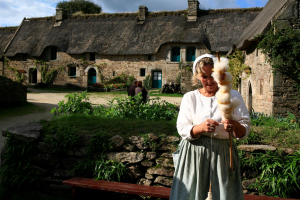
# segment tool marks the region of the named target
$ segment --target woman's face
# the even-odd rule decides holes
[[[210,93],[216,93],[218,89],[218,85],[212,76],[211,77],[213,70],[212,72],[213,66],[209,64],[210,65],[204,65],[203,68],[204,73],[202,74],[198,74],[197,77],[201,82],[204,90]]]

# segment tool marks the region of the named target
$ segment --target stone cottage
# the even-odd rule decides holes
[[[204,53],[212,53],[219,51],[225,55],[240,36],[245,28],[253,21],[260,12],[262,8],[234,9],[200,10],[198,0],[188,0],[188,10],[169,12],[149,12],[146,6],[140,6],[137,13],[126,13],[83,15],[66,16],[63,10],[57,10],[56,16],[48,17],[24,19],[14,33],[5,28],[0,29],[1,50],[4,54],[7,65],[2,57],[0,74],[13,79],[15,75],[7,66],[14,68],[25,74],[27,78],[26,83],[31,85],[42,81],[41,66],[47,66],[49,71],[63,66],[64,71],[59,72],[53,82],[53,86],[60,86],[73,85],[81,87],[87,87],[89,83],[97,83],[110,79],[123,73],[132,75],[139,80],[144,80],[147,75],[151,75],[153,88],[160,88],[162,84],[175,81],[180,72],[179,64],[192,64],[196,57]]]
[[[287,111],[299,116],[300,97],[298,99],[298,93],[293,81],[278,75],[275,76],[272,72],[270,64],[266,62],[266,58],[257,47],[259,40],[255,36],[266,33],[270,29],[271,25],[277,22],[282,26],[289,26],[295,29],[300,29],[299,12],[299,1],[295,0],[270,0],[259,14],[244,31],[238,40],[234,43],[233,47],[229,53],[233,52],[236,48],[245,52],[245,64],[249,66],[252,73],[248,74],[244,71],[240,78],[239,89],[249,110],[252,107],[253,111],[275,116],[287,114]]]

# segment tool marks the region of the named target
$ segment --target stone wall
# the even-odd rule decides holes
[[[175,171],[171,152],[174,152],[177,148],[180,138],[173,136],[158,136],[149,132],[146,138],[139,136],[132,136],[126,139],[121,136],[117,135],[111,138],[113,145],[113,150],[105,155],[106,159],[122,162],[126,164],[126,169],[129,175],[124,182],[134,183],[142,185],[154,185],[158,186],[171,187],[173,175]],[[2,135],[5,137],[10,133],[17,139],[28,142],[37,150],[31,155],[29,155],[32,162],[31,168],[37,170],[45,183],[39,189],[40,192],[52,193],[58,191],[71,194],[71,186],[62,185],[62,182],[74,176],[72,169],[87,156],[87,149],[88,145],[92,139],[94,135],[80,135],[75,147],[63,152],[55,153],[54,148],[44,142],[44,137],[41,133],[43,126],[39,123],[27,123],[11,127],[2,130]],[[242,178],[247,180],[243,182],[244,193],[259,194],[248,187],[255,181],[255,177],[259,176],[258,172],[250,167],[241,168],[241,174]],[[237,147],[242,151],[251,152],[260,152],[275,151],[276,147],[265,145],[241,145]],[[7,143],[1,153],[1,167],[5,161],[3,156],[7,148]],[[294,153],[293,149],[280,149],[281,152]],[[101,153],[99,151],[99,155],[95,155],[95,160]],[[30,188],[33,190],[37,190],[37,188]]]
[[[116,135],[110,139],[113,143],[113,150],[105,155],[107,159],[124,163],[129,174],[127,182],[135,183],[145,185],[157,185],[171,187],[174,168],[171,152],[175,151],[180,140],[179,138],[174,136],[160,137],[154,134],[149,134],[146,139],[140,136],[132,136],[125,140],[122,136]],[[22,124],[2,130],[2,135],[6,137],[8,132],[13,135],[18,139],[29,142],[38,150],[31,156],[34,164],[33,168],[39,170],[39,172],[46,184],[43,188],[44,191],[59,189],[70,189],[70,187],[62,185],[62,181],[75,176],[71,171],[75,166],[87,156],[88,143],[93,139],[93,135],[80,135],[77,143],[75,147],[64,152],[56,153],[54,152],[54,148],[44,142],[44,138],[41,133],[42,127],[41,123],[25,123],[27,124]],[[5,146],[1,155],[2,165],[5,161],[3,155],[7,146]],[[95,157],[99,156],[101,152],[99,152],[99,155],[95,155]],[[150,141],[152,142],[146,142],[146,140]]]
[[[10,79],[0,75],[0,105],[3,107],[19,104],[20,102],[28,100],[27,99],[27,87],[23,85],[20,83],[13,81]]]
[[[94,61],[89,61],[90,57],[90,53],[86,53],[79,55],[69,55],[59,50],[57,53],[57,60],[50,60],[50,54],[51,48],[47,47],[39,58],[34,59],[29,56],[28,55],[24,61],[24,55],[20,54],[8,59],[8,65],[17,69],[18,70],[24,70],[24,72],[27,77],[27,84],[32,84],[31,71],[37,68],[37,82],[41,82],[41,64],[36,64],[36,60],[43,60],[49,68],[49,70],[58,68],[62,66],[64,67],[64,71],[62,71],[58,74],[53,83],[54,86],[65,86],[72,85],[86,88],[88,85],[88,73],[89,69],[94,68],[97,74],[97,83],[100,83],[99,72],[104,77],[104,81],[110,79],[123,73],[133,75],[138,80],[143,81],[147,75],[152,76],[152,71],[162,71],[162,85],[171,82],[176,82],[176,78],[180,72],[179,66],[179,62],[172,62],[171,59],[172,47],[177,46],[181,48],[180,52],[181,62],[186,64],[186,48],[190,46],[196,47],[196,57],[200,56],[201,54],[209,52],[203,44],[197,44],[168,43],[162,45],[159,50],[155,55],[110,55],[112,56],[95,54],[96,60]],[[14,79],[14,73],[5,66],[3,72],[5,76]],[[76,67],[76,76],[69,76],[69,67]],[[141,76],[140,71],[141,69],[145,69],[145,76]]]
[[[248,49],[245,53],[245,64],[251,69],[246,69],[243,73],[241,79],[241,85],[239,90],[244,100],[246,105],[249,109],[253,108],[255,112],[265,113],[269,115],[273,113],[273,79],[272,75],[271,66],[267,63],[266,63],[264,54],[253,46],[253,47]]]

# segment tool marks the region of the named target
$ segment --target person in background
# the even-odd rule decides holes
[[[137,86],[136,87],[137,81],[136,79],[133,84],[133,85],[130,86],[127,91],[128,92],[128,96],[133,97],[135,96],[135,89]]]
[[[142,85],[142,81],[138,81],[137,83],[137,87],[135,89],[135,95],[139,95],[137,94],[141,93],[143,103],[145,103],[147,98],[147,94],[148,94],[146,90]]]

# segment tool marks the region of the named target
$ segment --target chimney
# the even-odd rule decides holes
[[[148,12],[148,8],[146,6],[142,5],[143,6],[139,6],[139,17],[138,22],[139,24],[143,24],[146,18]]]
[[[198,0],[188,0],[188,21],[197,21],[197,15],[199,7],[200,2],[199,4]]]
[[[62,21],[64,18],[65,14],[65,10],[59,8],[57,9],[56,10],[56,23],[58,21]]]

